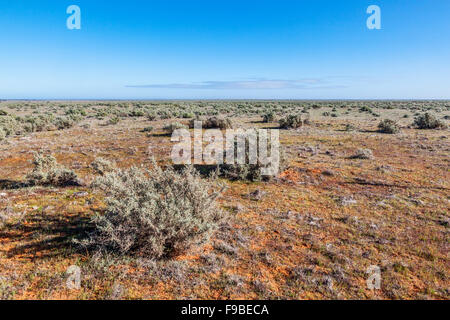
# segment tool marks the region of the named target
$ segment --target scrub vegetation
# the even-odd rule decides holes
[[[449,279],[450,146],[449,137],[450,101],[213,101],[0,101],[0,299],[446,299],[450,298]],[[201,120],[205,128],[279,129],[282,156],[279,174],[269,179],[260,175],[261,163],[253,165],[180,167],[172,165],[170,133],[181,127],[192,132],[194,120]],[[71,265],[81,268],[81,289],[66,288],[67,270]],[[366,284],[367,269],[377,265],[381,272],[381,289],[369,289]]]

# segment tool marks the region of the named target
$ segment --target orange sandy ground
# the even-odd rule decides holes
[[[109,264],[94,263],[90,252],[77,252],[70,240],[84,226],[91,215],[104,206],[102,196],[87,187],[73,188],[12,188],[11,183],[21,181],[30,169],[33,150],[42,150],[53,153],[61,164],[73,169],[88,183],[93,175],[88,166],[93,159],[99,156],[116,161],[120,167],[150,164],[148,145],[153,145],[152,154],[159,159],[167,159],[171,148],[170,138],[160,135],[149,136],[139,131],[148,121],[129,121],[113,126],[37,133],[26,137],[11,138],[0,146],[0,170],[1,184],[0,209],[16,213],[0,231],[0,297],[19,299],[183,299],[187,298],[208,299],[405,299],[416,298],[449,299],[449,292],[449,152],[448,131],[404,129],[401,134],[388,135],[371,132],[375,124],[368,121],[361,124],[368,132],[343,132],[343,122],[323,121],[300,129],[281,132],[281,141],[290,156],[290,168],[273,181],[256,183],[228,182],[229,188],[220,200],[231,226],[227,239],[212,238],[211,243],[168,262],[156,262],[161,270],[167,270],[168,276],[164,277],[133,261]],[[81,266],[82,281],[80,290],[66,289],[66,269],[72,265]],[[372,265],[381,267],[381,290],[369,290],[366,284],[366,269]],[[359,148],[370,148],[374,151],[375,160],[352,160],[347,158]],[[259,201],[251,200],[246,195],[257,189],[268,193]],[[236,249],[232,254],[216,248],[221,241]],[[216,259],[212,268],[207,268],[206,256]],[[75,191],[88,191],[88,196],[73,197]],[[237,204],[242,206],[242,210],[234,210]],[[344,203],[351,198],[357,203]]]

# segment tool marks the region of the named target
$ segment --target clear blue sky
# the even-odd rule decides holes
[[[113,98],[127,99],[202,98],[275,98],[316,99],[351,98],[355,99],[412,98],[450,98],[450,0],[444,0],[304,0],[288,1],[242,0],[140,1],[66,0],[14,1],[0,0],[0,98],[76,99]],[[68,30],[66,26],[66,8],[73,3],[81,8],[81,30]],[[367,7],[372,4],[381,6],[382,30],[367,30]]]

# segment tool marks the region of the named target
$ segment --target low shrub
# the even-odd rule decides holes
[[[274,121],[275,120],[275,116],[274,112],[269,112],[263,115],[263,122],[265,123],[269,123]]]
[[[400,129],[399,125],[395,121],[388,119],[383,119],[378,125],[378,132],[382,133],[391,134],[399,133]]]
[[[107,125],[115,125],[119,123],[121,119],[119,118],[121,117],[115,116],[110,118],[109,118],[107,122]]]
[[[440,121],[434,116],[431,114],[427,112],[428,113],[422,114],[417,116],[414,121],[413,126],[419,129],[433,129],[444,128],[446,127],[444,123]]]
[[[141,109],[134,109],[130,111],[128,115],[130,117],[141,117],[145,116],[145,112]]]
[[[161,119],[168,119],[172,118],[173,114],[171,112],[164,110],[160,111],[158,113]]]
[[[55,120],[53,116],[49,116],[47,115],[45,116],[41,115],[37,117],[26,117],[23,121],[25,122],[24,123],[23,127],[26,132],[40,132],[46,130],[50,130],[50,129],[55,127],[55,125],[53,124]]]
[[[0,126],[3,130],[7,136],[13,135],[20,134],[23,129],[20,124],[20,123],[16,118],[9,116],[5,116],[0,118]]]
[[[136,255],[154,258],[170,257],[182,253],[194,245],[199,245],[208,240],[211,234],[217,227],[221,219],[221,212],[217,205],[216,200],[223,190],[213,180],[202,180],[199,174],[190,166],[179,173],[170,168],[164,171],[156,165],[152,170],[143,170],[136,168],[125,170],[118,169],[99,178],[94,182],[93,186],[105,192],[106,196],[107,209],[105,214],[98,215],[93,219],[96,229],[89,238],[82,242],[85,246],[92,246],[106,250],[110,249],[125,255]]]
[[[351,159],[374,159],[374,158],[372,150],[368,149],[359,149],[355,154],[349,157]]]
[[[151,112],[150,112],[148,113],[147,114],[147,118],[149,121],[153,121],[157,119],[157,115],[155,113]]]
[[[68,129],[74,126],[76,122],[70,117],[59,117],[55,120],[54,124],[58,130],[61,130]]]
[[[90,166],[94,171],[96,174],[100,175],[104,175],[107,173],[111,172],[116,168],[114,163],[110,162],[110,161],[103,158],[96,158],[90,165]]]
[[[196,119],[192,119],[189,123],[189,128],[194,128],[194,122],[197,121],[202,121],[202,128],[205,129],[214,129],[212,128],[221,129],[231,129],[234,127],[232,121],[228,118],[211,117],[205,120]]]
[[[175,130],[185,128],[187,128],[187,126],[183,124],[178,122],[173,122],[175,123],[170,123],[170,124],[163,127],[163,130],[167,132],[168,134],[172,134]]]
[[[148,126],[144,128],[140,131],[145,132],[149,132],[153,131],[154,127],[153,129],[153,126]]]
[[[373,111],[370,107],[366,106],[363,106],[359,108],[360,113],[361,112],[364,112],[373,113]]]
[[[347,123],[345,126],[344,131],[348,131],[347,132],[358,130],[357,129],[353,124]]]
[[[3,128],[0,127],[0,141],[4,140],[6,137],[6,133]]]
[[[196,116],[192,113],[188,113],[186,112],[182,114],[182,118],[187,119],[193,118]]]
[[[33,163],[34,167],[32,171],[27,175],[26,179],[29,185],[40,185],[47,186],[45,185],[60,186],[67,186],[71,185],[75,186],[80,185],[79,179],[76,174],[71,170],[65,168],[57,163],[56,159],[50,155],[43,155],[39,153],[34,153],[34,158]]]
[[[279,122],[280,128],[285,129],[295,129],[301,127],[303,124],[302,120],[301,115],[287,115],[287,116],[279,120]]]
[[[264,175],[262,173],[262,168],[269,168],[273,163],[262,163],[261,159],[258,158],[256,164],[250,164],[249,145],[249,136],[245,135],[245,160],[243,164],[238,164],[235,156],[235,164],[230,164],[225,162],[218,166],[220,176],[232,180],[256,181],[269,180],[274,176]],[[279,173],[285,170],[288,164],[288,161],[282,145],[280,143],[279,154],[279,167],[278,171]],[[271,157],[270,150],[271,152],[271,144],[269,138],[267,145],[268,155],[266,156]],[[258,131],[255,130],[256,137],[258,141],[256,146],[259,151],[259,138]],[[233,148],[237,151],[237,141],[235,141]]]

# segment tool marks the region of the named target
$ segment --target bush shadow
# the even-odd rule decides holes
[[[0,230],[0,240],[8,240],[14,244],[12,248],[3,251],[8,258],[19,257],[32,260],[39,259],[43,259],[58,256],[63,256],[79,252],[80,248],[72,241],[75,239],[82,239],[87,237],[94,230],[94,226],[88,216],[80,214],[71,215],[53,214],[47,214],[40,212],[12,224],[8,224]]]

